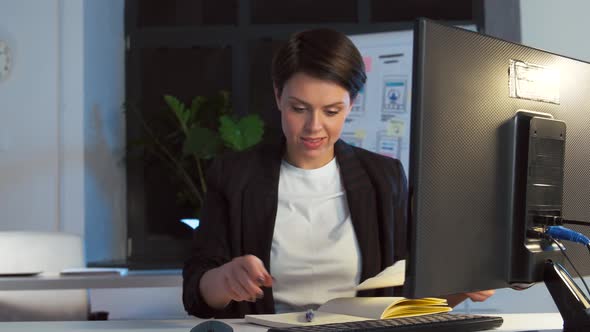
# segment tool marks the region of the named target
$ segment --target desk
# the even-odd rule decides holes
[[[100,276],[96,275],[62,276],[56,274],[41,274],[37,276],[17,277],[0,277],[0,290],[37,290],[60,289],[81,289],[104,288],[124,288],[163,287],[178,287],[182,286],[182,278],[180,270],[154,270],[152,271],[129,271],[127,275],[120,276],[116,275],[104,275]]]
[[[72,322],[6,322],[0,323],[0,332],[40,331],[47,332],[56,332],[61,331],[70,332],[134,332],[147,331],[170,332],[186,332],[203,320],[196,319],[178,320],[162,320],[104,321]],[[504,319],[504,323],[502,327],[493,331],[525,331],[529,332],[538,331],[561,331],[562,323],[561,316],[557,313],[549,313],[545,314],[505,314],[501,315]],[[230,323],[236,332],[262,332],[267,330],[267,328],[248,324],[241,320],[226,320],[224,321]]]

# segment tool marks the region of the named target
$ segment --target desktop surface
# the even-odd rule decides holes
[[[123,288],[154,287],[178,287],[182,286],[182,276],[180,270],[154,270],[146,271],[130,271],[125,275],[79,275],[61,276],[56,273],[42,273],[38,275],[24,276],[6,276],[0,277],[0,290],[36,290],[59,289],[76,289],[99,288]]]
[[[204,320],[195,318],[194,319],[178,320],[129,320],[69,322],[0,322],[0,332],[17,331],[34,331],[55,332],[59,331],[72,332],[108,332],[135,332],[148,331],[171,332],[188,332],[196,325]],[[534,314],[507,314],[497,315],[504,319],[503,325],[499,328],[491,331],[525,331],[529,332],[538,331],[548,332],[549,331],[561,331],[563,322],[559,313],[536,313]],[[249,324],[241,319],[232,319],[223,321],[229,323],[236,332],[260,332],[267,331],[266,327]]]
[[[183,262],[169,262],[156,259],[136,260],[138,259],[123,259],[121,260],[112,260],[96,261],[88,262],[88,267],[110,267],[127,268],[130,270],[152,270],[169,269],[174,270],[183,268]]]

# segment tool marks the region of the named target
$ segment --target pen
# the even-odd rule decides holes
[[[305,314],[305,318],[307,322],[311,322],[313,320],[314,316],[314,311],[312,309],[308,309],[306,313]]]

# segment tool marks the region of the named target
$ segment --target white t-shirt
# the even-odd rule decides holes
[[[346,198],[346,193],[341,180],[338,164],[335,158],[326,165],[317,169],[300,169],[283,160],[280,171],[277,213],[270,258],[271,274],[274,278],[273,285],[273,292],[276,313],[314,308],[333,298],[357,295],[353,287],[357,285],[360,279],[361,259],[358,242],[354,231]]]

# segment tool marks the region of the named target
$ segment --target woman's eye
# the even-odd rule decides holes
[[[328,116],[334,116],[338,114],[340,112],[336,111],[333,111],[329,110],[325,112]]]
[[[305,111],[305,108],[303,107],[292,107],[294,111],[300,113]]]

